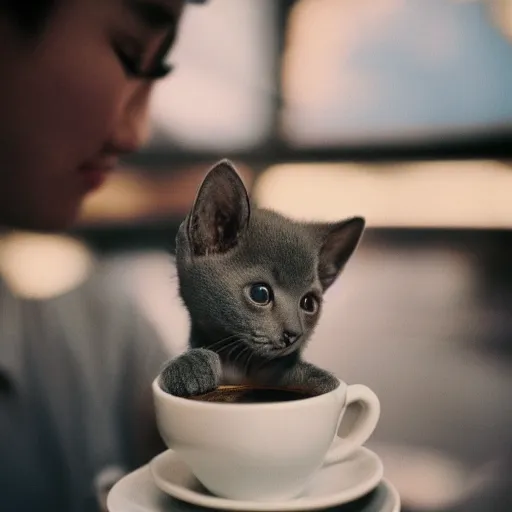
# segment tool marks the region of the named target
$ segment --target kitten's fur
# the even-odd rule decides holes
[[[208,392],[224,382],[246,382],[265,385],[304,386],[324,393],[338,384],[331,374],[301,360],[301,354],[318,321],[323,294],[335,280],[358,245],[364,229],[364,218],[356,217],[332,224],[295,222],[275,212],[251,207],[246,189],[231,163],[224,159],[210,171],[201,186],[191,212],[180,226],[177,238],[177,264],[180,293],[191,318],[190,349],[166,364],[161,373],[161,387],[173,395],[186,396]],[[265,283],[272,288],[273,300],[266,306],[255,304],[249,296],[252,284]],[[318,311],[313,314],[301,308],[301,298],[312,293],[318,300]],[[306,305],[311,310],[311,300]]]

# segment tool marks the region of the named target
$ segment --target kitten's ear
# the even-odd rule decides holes
[[[228,160],[222,160],[211,169],[205,178],[199,190],[189,217],[187,227],[187,234],[194,255],[198,256],[215,253],[223,253],[234,247],[247,226],[250,215],[250,201],[245,187],[234,167]]]
[[[353,217],[335,224],[331,224],[324,227],[324,232],[323,241],[320,249],[318,271],[320,280],[324,291],[331,286],[343,269],[345,265],[354,252],[358,245],[363,233],[365,225],[365,219],[361,217]]]

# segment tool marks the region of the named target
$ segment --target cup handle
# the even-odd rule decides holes
[[[339,462],[346,458],[367,441],[374,431],[379,420],[380,414],[380,402],[376,394],[369,387],[359,384],[347,386],[347,391],[344,412],[348,406],[356,403],[360,405],[361,409],[349,433],[344,437],[339,436],[339,430],[343,421],[343,417],[338,430],[338,436],[343,442],[333,445],[328,452],[324,461],[324,465],[328,465]]]

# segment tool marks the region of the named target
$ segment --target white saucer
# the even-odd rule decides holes
[[[160,490],[180,500],[199,506],[217,510],[256,511],[301,511],[322,509],[351,502],[365,495],[375,488],[381,480],[383,475],[383,466],[379,457],[371,451],[365,448],[359,448],[354,454],[342,462],[321,468],[301,496],[293,500],[277,502],[263,502],[231,500],[214,496],[200,484],[186,464],[171,449],[164,452],[153,459],[150,464],[150,469],[155,483]]]
[[[212,512],[203,508],[179,501],[160,491],[154,483],[148,466],[146,465],[122,478],[112,489],[108,495],[107,504],[109,512]],[[374,491],[356,501],[330,509],[323,512],[400,512],[400,499],[395,487],[384,478]]]

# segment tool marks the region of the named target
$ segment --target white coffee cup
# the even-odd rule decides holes
[[[201,401],[177,397],[163,391],[156,378],[153,385],[158,429],[164,441],[189,467],[199,481],[213,494],[227,499],[259,501],[283,501],[299,496],[318,469],[325,465],[342,461],[368,440],[377,425],[380,414],[380,403],[374,392],[364,385],[348,385],[342,381],[333,391],[317,396],[292,401],[264,403],[230,403]],[[336,440],[347,406],[361,404],[347,435]]]

